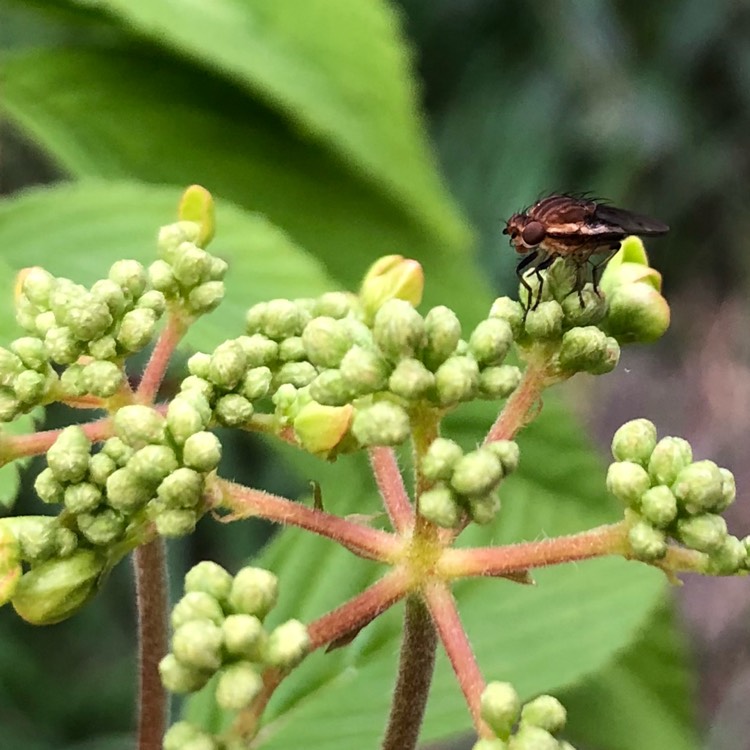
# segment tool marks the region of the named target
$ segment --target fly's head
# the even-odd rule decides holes
[[[519,254],[526,254],[533,251],[542,243],[546,236],[546,230],[543,224],[525,213],[515,213],[509,218],[503,231],[504,234],[509,235],[511,244]]]

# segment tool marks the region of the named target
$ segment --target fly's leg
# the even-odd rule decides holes
[[[610,245],[609,251],[603,259],[596,263],[592,263],[592,280],[595,293],[600,296],[598,284],[601,278],[601,276],[606,265],[616,253],[620,249],[621,243],[617,242]]]
[[[527,293],[527,302],[525,306],[525,316],[531,308],[532,297],[533,291],[531,287],[524,277],[524,271],[536,261],[539,256],[539,252],[532,252],[522,259],[517,266],[516,273],[520,283],[525,289]]]
[[[551,266],[556,259],[556,256],[548,256],[534,267],[534,274],[537,278],[539,283],[536,301],[534,305],[531,309],[536,310],[542,298],[542,294],[544,283],[544,279],[541,274],[541,271],[545,270]]]

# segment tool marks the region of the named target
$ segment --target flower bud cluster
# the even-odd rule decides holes
[[[497,737],[490,739],[481,739],[474,745],[472,750],[574,750],[573,746],[556,736],[565,728],[567,713],[563,705],[551,695],[542,695],[522,705],[516,690],[509,682],[489,682],[482,694],[480,706],[481,717],[495,733]]]
[[[182,309],[195,316],[204,314],[214,309],[222,301],[225,291],[223,279],[229,266],[225,261],[207,252],[203,247],[208,239],[201,223],[183,220],[161,228],[158,240],[159,259],[150,265],[148,271],[151,284],[171,303],[178,303]]]
[[[658,441],[655,426],[647,419],[636,419],[625,424],[616,431],[612,443],[612,451],[615,461],[608,469],[607,484],[608,490],[626,505],[629,524],[629,541],[634,556],[645,561],[654,561],[665,557],[669,537],[686,547],[706,554],[706,573],[728,576],[750,566],[746,543],[727,533],[727,525],[721,514],[735,499],[735,481],[731,472],[709,460],[694,461],[690,444],[679,437],[665,437]]]
[[[185,577],[185,593],[172,610],[171,621],[173,632],[170,652],[160,661],[159,670],[164,687],[172,693],[188,693],[198,691],[216,674],[216,701],[225,710],[239,710],[249,705],[262,689],[262,671],[268,667],[287,669],[297,664],[307,653],[310,643],[306,627],[298,620],[290,620],[268,631],[262,622],[276,603],[278,584],[276,576],[262,568],[244,567],[234,577],[216,563],[204,561],[192,568]]]
[[[458,444],[449,439],[437,438],[428,448],[422,460],[421,468],[424,478],[434,484],[419,497],[419,510],[421,515],[441,527],[456,528],[467,514],[475,523],[486,524],[492,521],[500,508],[500,500],[496,493],[501,480],[517,468],[519,460],[519,450],[516,442],[505,440],[491,442],[465,454]]]

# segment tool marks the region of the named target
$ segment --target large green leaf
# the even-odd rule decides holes
[[[93,180],[34,190],[0,203],[0,243],[5,261],[16,270],[29,265],[42,265],[52,272],[86,284],[105,276],[113,261],[124,257],[135,258],[147,265],[156,258],[156,237],[159,227],[174,221],[182,188],[149,186],[145,184],[100,182]],[[189,330],[188,341],[196,347],[207,348],[242,332],[244,310],[256,301],[282,296],[290,297],[315,296],[334,287],[319,264],[264,218],[221,201],[217,205],[218,235],[210,249],[228,261],[231,269],[226,278],[227,294],[220,307]]]

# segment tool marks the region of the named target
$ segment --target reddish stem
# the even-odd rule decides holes
[[[158,673],[158,665],[168,649],[167,628],[167,615],[168,611],[165,543],[159,538],[136,549],[134,553],[139,644],[138,750],[160,750],[168,721],[168,701]]]
[[[489,738],[494,736],[492,731],[480,717],[480,700],[485,684],[467,635],[460,620],[455,601],[449,587],[441,582],[433,581],[425,586],[423,593],[439,636],[453,669],[470,711],[475,729],[480,737]]]
[[[374,447],[369,450],[370,463],[387,512],[394,529],[401,534],[405,534],[414,522],[414,514],[398,465],[394,449],[387,447]]]
[[[168,317],[166,325],[162,331],[152,353],[151,357],[144,371],[136,393],[136,400],[142,403],[152,403],[155,399],[164,377],[172,355],[180,340],[187,330],[187,326],[182,318],[172,313]]]
[[[227,520],[251,516],[255,516],[281,524],[297,526],[334,540],[361,557],[391,563],[396,562],[402,553],[403,543],[396,535],[352,522],[321,510],[314,509],[281,497],[233,483],[226,480],[216,479],[216,485],[221,495],[221,504],[235,512]]]
[[[0,463],[1,465],[22,457],[40,455],[46,452],[57,439],[61,433],[62,429],[56,429],[16,436],[6,435],[2,436],[2,442],[4,458]],[[112,421],[109,417],[81,425],[80,425],[89,440],[93,442],[103,441],[112,435]]]

